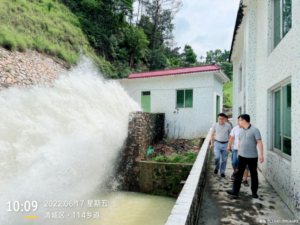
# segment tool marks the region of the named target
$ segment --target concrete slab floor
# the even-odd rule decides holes
[[[259,181],[259,187],[258,191],[259,199],[253,199],[251,195],[251,181],[250,172],[248,179],[247,179],[250,185],[248,188],[242,184],[238,199],[233,200],[225,191],[232,189],[233,183],[231,176],[233,172],[231,161],[232,153],[229,153],[228,157],[226,170],[225,173],[226,177],[224,179],[220,175],[220,170],[217,175],[213,173],[215,168],[214,161],[214,155],[212,154],[209,164],[209,167],[205,189],[203,195],[203,199],[200,211],[200,216],[199,225],[212,225],[235,224],[241,225],[242,224],[270,224],[268,223],[264,223],[260,220],[296,220],[293,214],[265,178],[260,171],[258,171]]]

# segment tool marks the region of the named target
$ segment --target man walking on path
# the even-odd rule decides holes
[[[234,127],[231,132],[230,135],[229,144],[228,142],[227,152],[229,152],[231,148],[232,143],[234,142],[234,146],[232,154],[232,166],[234,171],[231,177],[232,180],[235,180],[238,168],[238,160],[237,156],[239,140],[239,135],[240,131],[244,128],[239,124],[239,120],[238,122],[238,126]],[[244,178],[243,183],[245,186],[249,186],[247,179],[249,171],[249,167],[247,164],[244,174]]]
[[[229,120],[228,116],[226,114],[226,117],[225,122],[229,124],[230,124],[231,128],[232,129],[233,129],[233,125],[232,124]]]
[[[215,168],[214,173],[217,174],[220,167],[220,159],[222,155],[221,170],[220,168],[221,177],[225,177],[225,172],[228,154],[226,150],[228,143],[229,139],[229,135],[231,131],[231,127],[229,123],[225,123],[226,116],[223,112],[218,115],[218,123],[214,124],[211,135],[211,144],[210,149],[214,149],[215,159]],[[215,139],[214,141],[214,137],[215,135]]]
[[[239,136],[238,154],[239,162],[239,167],[236,178],[234,182],[233,189],[226,192],[234,197],[232,198],[237,198],[240,190],[241,183],[246,166],[248,163],[250,170],[251,178],[251,182],[252,198],[258,198],[257,192],[258,188],[258,182],[257,163],[259,158],[260,163],[264,163],[263,150],[263,146],[260,132],[257,128],[250,124],[250,116],[247,114],[243,114],[239,116],[239,124],[244,128],[240,131]],[[259,149],[259,156],[257,150],[257,144]]]

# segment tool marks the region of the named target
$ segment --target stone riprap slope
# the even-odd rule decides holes
[[[0,47],[0,91],[8,87],[13,86],[25,87],[36,84],[50,83],[68,70],[67,65],[64,61],[39,53],[35,51],[28,51],[22,52],[14,51],[12,52]]]

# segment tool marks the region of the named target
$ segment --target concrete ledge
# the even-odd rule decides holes
[[[211,129],[210,129],[203,144],[186,182],[177,200],[165,225],[193,225],[198,224],[199,214],[198,214],[201,204],[202,196],[204,189],[207,168],[208,164],[210,141]]]

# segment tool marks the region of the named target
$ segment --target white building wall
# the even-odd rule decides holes
[[[216,112],[214,95],[217,93],[221,96],[221,100],[220,105],[222,105],[222,83],[218,81],[214,82],[214,73],[199,73],[193,74],[171,76],[157,77],[133,79],[126,79],[120,80],[121,84],[133,99],[141,105],[141,91],[151,91],[151,113],[165,113],[166,117],[166,133],[168,134],[168,138],[193,138],[205,135],[215,121],[214,112]],[[176,89],[193,89],[193,108],[180,108],[176,110]]]
[[[223,106],[223,83],[221,79],[215,75],[214,82],[214,100],[213,104],[215,111],[214,109],[213,118],[213,123],[217,122],[216,121],[217,114],[216,112],[217,96],[220,96],[220,107],[219,105],[220,112],[222,112]]]
[[[240,68],[244,66],[245,65],[243,62],[244,56],[243,58],[244,52],[242,47],[241,50],[239,57],[238,56],[237,60],[233,61],[233,106],[233,125],[236,126],[237,126],[237,118],[239,115],[239,108],[243,109],[242,110],[242,114],[244,111],[244,96],[245,86],[241,85],[243,86],[241,92],[239,87],[240,83],[240,77],[239,72],[240,74]],[[242,69],[242,73],[244,74],[245,73],[244,71],[246,70]],[[243,75],[243,78],[245,78],[245,75]],[[244,80],[241,81],[244,82]]]
[[[253,56],[252,47],[246,49],[246,57],[250,59],[250,54],[256,60],[247,60],[247,75],[246,80],[250,89],[247,92],[248,98],[248,102],[253,104],[249,104],[246,113],[254,116],[256,126],[260,129],[263,141],[265,162],[259,166],[263,173],[288,206],[294,213],[297,219],[300,219],[300,23],[299,25],[300,17],[300,0],[293,0],[292,11],[293,20],[292,28],[284,38],[274,50],[272,48],[273,25],[272,14],[272,0],[264,1],[249,1],[251,11],[255,8],[253,4],[257,4],[256,13],[252,12],[248,14],[249,21],[256,21],[256,25],[249,23],[245,29],[249,29],[248,33],[252,33],[256,38],[243,40],[250,46],[255,46],[256,55]],[[273,125],[272,116],[272,98],[271,94],[274,87],[282,81],[291,78],[292,86],[292,155],[291,160],[285,159],[273,151],[272,140]],[[234,80],[238,77],[237,67],[241,58],[233,58],[234,72]],[[256,71],[254,84],[249,71],[254,71],[254,66]],[[234,113],[236,116],[238,101],[234,97]],[[233,96],[237,95],[236,81],[234,81],[234,92]],[[255,99],[251,100],[253,98],[252,85],[254,85],[255,90]]]
[[[247,86],[246,77],[246,56],[245,58],[246,53],[244,45],[245,39],[244,41],[245,34],[246,36],[248,32],[245,31],[245,22],[243,21],[237,34],[236,38],[235,45],[238,50],[235,54],[236,54],[236,58],[232,61],[233,65],[233,119],[233,125],[237,127],[237,118],[239,115],[239,108],[241,108],[241,112],[244,113],[246,112],[246,96],[247,89],[246,91]],[[241,84],[242,88],[240,91],[240,68],[242,68],[242,75]]]

